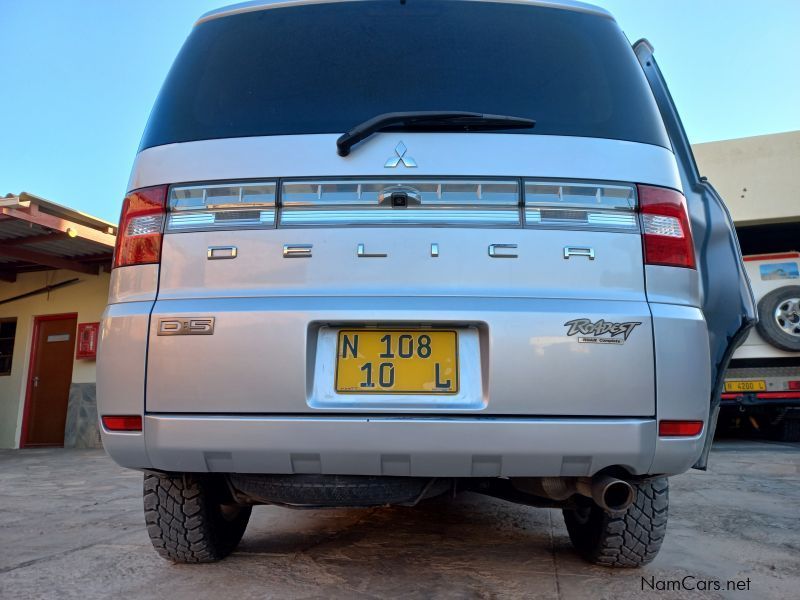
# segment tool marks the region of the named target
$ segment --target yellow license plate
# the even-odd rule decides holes
[[[766,391],[766,382],[763,380],[748,380],[744,381],[725,381],[725,392],[741,392]]]
[[[376,330],[355,329],[338,331],[335,389],[339,393],[389,394],[457,394],[459,389],[458,372],[458,333],[452,330]]]

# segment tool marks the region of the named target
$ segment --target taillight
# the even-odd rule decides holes
[[[664,437],[691,437],[701,434],[703,427],[703,421],[698,421],[663,420],[659,422],[659,436]]]
[[[107,431],[120,432],[135,432],[142,431],[142,417],[139,415],[121,415],[117,416],[102,416],[102,422],[104,427]]]
[[[694,249],[685,198],[680,192],[665,188],[638,185],[638,192],[644,245],[645,263],[651,265],[661,265],[691,268],[695,268]]]
[[[160,257],[166,208],[167,185],[139,189],[131,192],[124,199],[121,214],[114,256],[113,268],[125,266],[158,263]]]

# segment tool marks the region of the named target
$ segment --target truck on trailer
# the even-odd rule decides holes
[[[744,256],[745,265],[757,302],[759,321],[744,343],[737,351],[726,374],[721,403],[726,422],[741,426],[742,419],[751,426],[783,441],[800,441],[800,251]]]
[[[800,160],[800,131],[796,131],[700,144],[693,147],[701,172],[712,180],[724,198],[734,220],[744,257],[744,265],[757,303],[758,323],[734,355],[726,374],[721,403],[721,429],[753,429],[782,441],[800,441],[800,251],[800,187],[796,175]]]

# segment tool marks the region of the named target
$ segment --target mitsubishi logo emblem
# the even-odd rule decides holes
[[[402,162],[403,165],[408,168],[416,168],[417,166],[416,161],[411,157],[406,155],[407,149],[404,143],[401,141],[395,146],[394,151],[396,156],[390,157],[385,164],[385,168],[395,168]]]

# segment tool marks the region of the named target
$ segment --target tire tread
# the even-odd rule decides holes
[[[662,477],[635,484],[636,496],[633,504],[623,513],[607,513],[594,504],[589,510],[588,519],[583,523],[574,510],[564,510],[564,516],[571,541],[580,554],[589,561],[595,564],[611,567],[639,567],[649,563],[657,556],[665,536],[668,516],[668,479]]]
[[[784,286],[771,291],[759,300],[757,307],[759,317],[756,328],[760,335],[773,346],[784,351],[795,352],[800,351],[800,336],[795,336],[783,331],[775,321],[774,313],[778,306],[787,299],[800,297],[800,286]]]
[[[235,549],[243,534],[250,516],[251,507],[241,507],[238,515],[229,521],[224,519],[213,497],[213,487],[207,482],[192,475],[166,476],[145,474],[143,490],[144,515],[148,533],[155,550],[164,558],[174,562],[189,563],[201,563],[212,562],[222,559]]]

